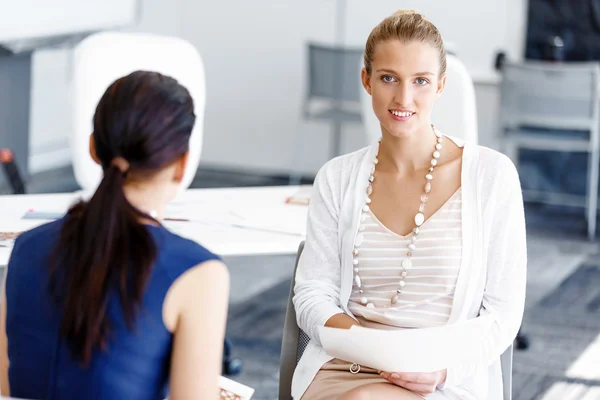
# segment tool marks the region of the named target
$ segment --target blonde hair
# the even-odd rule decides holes
[[[425,16],[413,10],[399,10],[382,21],[372,30],[367,40],[364,53],[364,65],[368,75],[371,75],[371,65],[373,61],[376,45],[383,42],[396,39],[404,42],[417,41],[428,43],[434,47],[439,53],[440,75],[444,74],[446,70],[446,55],[443,40],[439,31]]]

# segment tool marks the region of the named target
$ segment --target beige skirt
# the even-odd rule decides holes
[[[380,383],[387,384],[391,384],[380,376],[377,370],[360,366],[360,371],[356,373],[350,372],[350,368],[355,366],[348,362],[339,359],[335,359],[323,365],[300,400],[334,400],[351,390],[364,385]]]

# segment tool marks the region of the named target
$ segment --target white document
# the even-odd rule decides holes
[[[253,395],[255,390],[252,388],[223,376],[219,376],[219,389],[220,393],[219,400],[250,400]],[[0,397],[0,400],[4,400],[5,399]],[[163,400],[169,400],[168,396],[167,398]]]
[[[200,203],[180,201],[170,203],[167,207],[165,216],[167,220],[189,222],[197,222],[214,225],[223,225],[245,229],[271,232],[299,236],[304,236],[306,232],[306,208],[293,205],[285,205],[263,207],[254,205],[244,206],[234,206],[227,204],[223,204],[217,207]]]
[[[286,234],[301,236],[306,236],[306,228],[307,208],[295,205],[283,204],[279,206],[257,207],[238,207],[231,210],[231,213],[237,216],[239,220],[237,224],[241,227],[276,232]]]
[[[221,375],[219,379],[220,395],[220,400],[250,400],[254,393],[254,389],[250,387],[240,383],[232,380]]]
[[[481,363],[478,343],[484,340],[493,321],[492,316],[485,316],[463,322],[432,328],[392,330],[383,330],[360,327],[353,327],[349,330],[324,327],[320,327],[320,337],[322,345],[328,355],[343,360],[379,370],[390,372],[432,372],[448,368],[458,364],[469,363]]]

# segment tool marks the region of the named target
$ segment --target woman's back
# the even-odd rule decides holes
[[[156,244],[157,256],[149,277],[132,330],[128,329],[117,289],[110,291],[106,306],[106,315],[110,323],[110,334],[103,349],[95,350],[88,365],[84,366],[72,356],[70,347],[61,335],[62,310],[48,290],[50,277],[49,259],[60,233],[64,220],[59,220],[25,233],[17,240],[8,270],[6,286],[6,332],[8,337],[9,375],[11,396],[16,397],[38,399],[163,399],[167,394],[173,339],[173,335],[163,323],[163,304],[170,287],[177,278],[194,266],[217,257],[199,245],[175,235],[160,226],[147,226]],[[63,271],[57,270],[59,276]]]
[[[0,307],[0,395],[29,398],[71,399],[163,399],[169,384],[169,399],[217,399],[229,290],[229,277],[226,266],[204,248],[170,233],[160,226],[167,206],[181,190],[189,156],[191,134],[196,120],[194,102],[188,90],[172,78],[153,71],[135,71],[112,83],[101,97],[93,119],[93,131],[90,137],[90,156],[103,169],[103,178],[91,198],[72,205],[64,218],[21,235],[13,249],[3,301]]]

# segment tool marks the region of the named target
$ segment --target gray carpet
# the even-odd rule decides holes
[[[514,366],[514,400],[538,400],[554,382],[571,380],[563,377],[567,368],[595,338],[600,330],[600,270],[597,266],[583,265],[576,269],[557,287],[535,304],[527,308],[523,328],[532,343],[527,351],[516,351]],[[228,325],[228,335],[234,342],[234,352],[245,362],[243,374],[235,379],[254,387],[256,400],[272,400],[277,398],[279,358],[282,332],[290,281],[284,281],[265,292],[252,298],[245,303],[231,306]],[[600,381],[583,382],[591,386],[600,385]]]
[[[277,399],[278,395],[279,369],[279,360],[283,328],[289,291],[290,281],[285,281],[243,303],[230,307],[228,318],[227,336],[234,344],[233,353],[235,357],[241,358],[244,364],[242,375],[232,378],[256,389],[253,400]]]
[[[533,307],[527,309],[523,328],[531,339],[531,346],[527,351],[515,353],[514,384],[515,400],[539,399],[554,383],[562,381],[575,381],[563,376],[567,369],[597,336],[600,331],[600,268],[596,265],[583,265],[578,268],[554,290]],[[589,386],[600,386],[600,381],[582,381]]]

